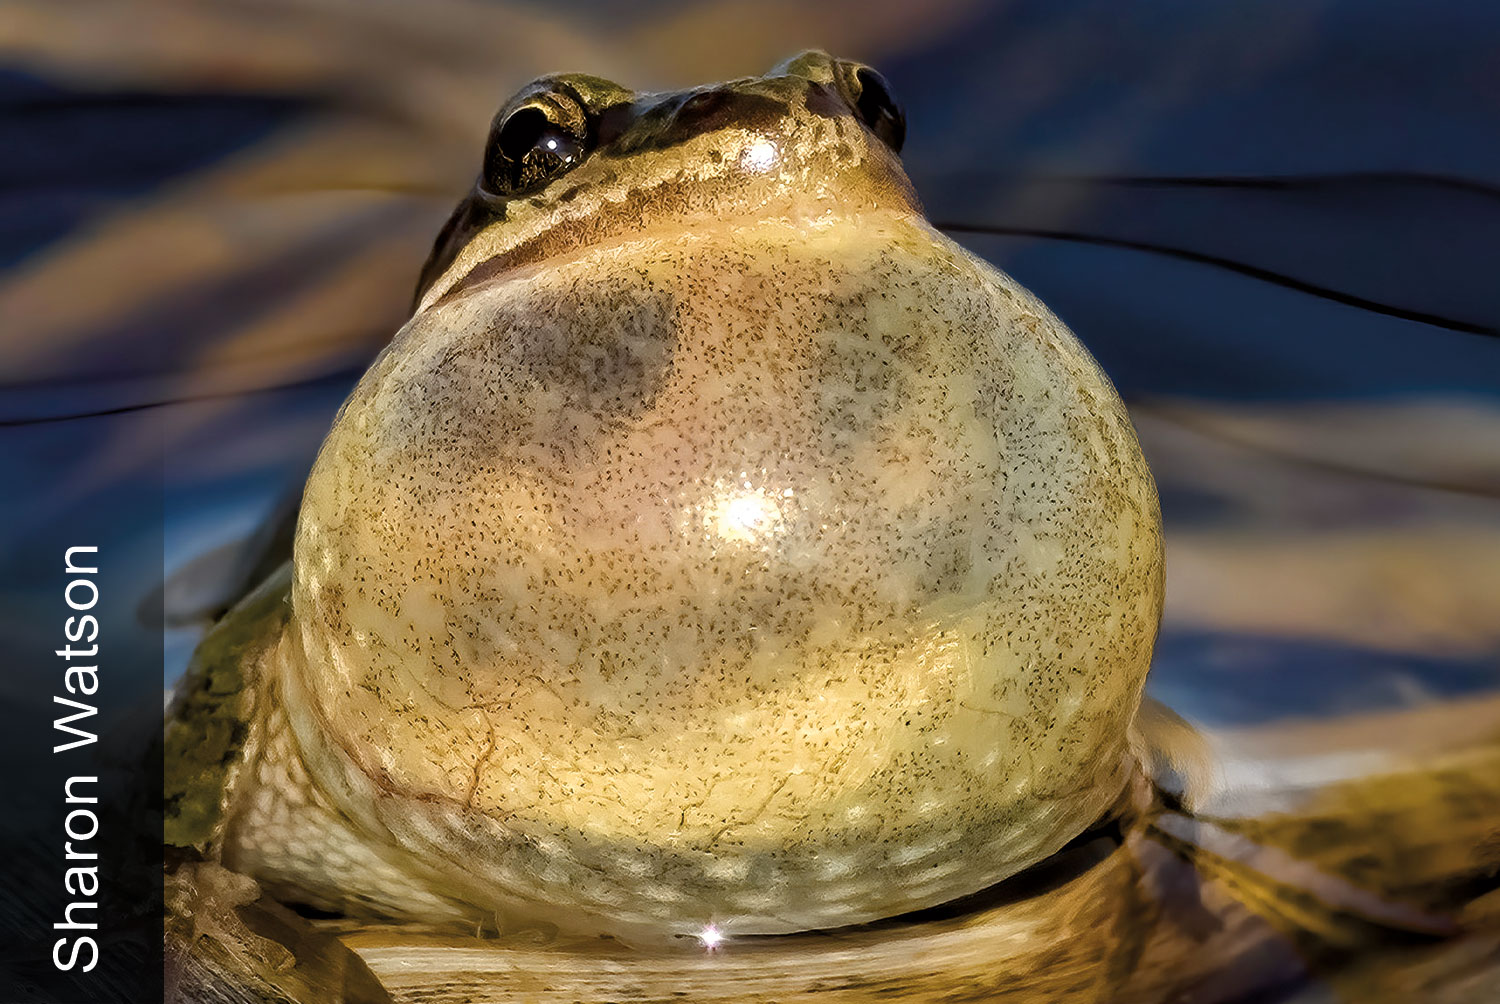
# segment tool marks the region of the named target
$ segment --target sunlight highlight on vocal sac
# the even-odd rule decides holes
[[[711,509],[710,524],[716,534],[725,540],[742,543],[756,543],[772,536],[784,527],[784,518],[780,502],[776,496],[763,489],[751,489],[747,488],[725,493],[716,498]],[[785,488],[780,498],[790,498],[793,490]]]

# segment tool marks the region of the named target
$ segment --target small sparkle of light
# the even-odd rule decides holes
[[[761,173],[769,170],[779,161],[779,150],[775,144],[767,140],[760,140],[750,144],[743,148],[740,160],[742,168],[750,172]]]
[[[546,145],[549,150],[555,151],[559,142],[555,139],[547,139]]]
[[[724,935],[715,925],[707,925],[697,936],[706,949],[712,951],[724,941]]]
[[[732,495],[720,502],[717,521],[719,534],[727,539],[751,542],[774,528],[780,517],[780,510],[774,501],[757,492],[751,491]]]

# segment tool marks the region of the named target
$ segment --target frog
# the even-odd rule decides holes
[[[1190,729],[1141,697],[1164,605],[1164,549],[1158,493],[1119,394],[1069,328],[1018,282],[933,228],[900,161],[907,123],[888,80],[868,65],[810,50],[761,75],[672,93],[642,93],[584,73],[545,76],[522,88],[493,118],[476,183],[445,224],[419,277],[411,314],[339,410],[302,493],[291,556],[208,633],[178,690],[166,729],[168,878],[174,958],[199,953],[301,999],[286,987],[303,954],[266,939],[313,916],[444,937],[538,932],[562,945],[616,944],[647,955],[728,941],[801,945],[818,931],[868,931],[987,896],[1098,843],[1123,848],[1147,826],[1185,861],[1206,843],[1170,779],[1192,774]],[[349,999],[384,999],[359,961],[342,956]],[[1108,904],[1133,870],[1111,856]]]

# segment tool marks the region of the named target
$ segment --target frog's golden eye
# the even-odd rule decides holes
[[[904,143],[906,124],[904,113],[895,98],[891,86],[884,76],[869,66],[855,63],[845,63],[837,77],[851,106],[866,126],[894,152],[899,153]]]
[[[577,165],[587,153],[589,142],[589,126],[586,112],[576,100],[563,92],[553,91],[530,96],[523,104],[503,112],[492,128],[486,150],[482,187],[497,196],[512,196],[535,190]]]

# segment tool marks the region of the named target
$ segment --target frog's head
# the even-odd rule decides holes
[[[668,96],[641,96],[591,77],[549,77],[526,89],[495,119],[481,180],[441,237],[415,313],[342,408],[309,480],[298,530],[284,700],[310,772],[345,816],[404,851],[441,895],[590,930],[776,932],[861,922],[944,901],[986,886],[1050,854],[1110,809],[1132,769],[1126,739],[1151,653],[1162,597],[1160,520],[1154,488],[1119,397],[1066,328],[1024,289],[929,227],[896,160],[904,124],[884,82],[870,69],[811,53],[764,77]]]
[[[478,179],[440,234],[418,284],[417,304],[424,307],[502,272],[561,253],[661,227],[680,229],[718,220],[779,216],[812,219],[886,205],[921,211],[898,158],[905,133],[905,119],[886,80],[873,68],[813,51],[789,60],[766,75],[671,93],[638,93],[592,75],[566,74],[543,77],[526,86],[501,109],[492,122]]]

